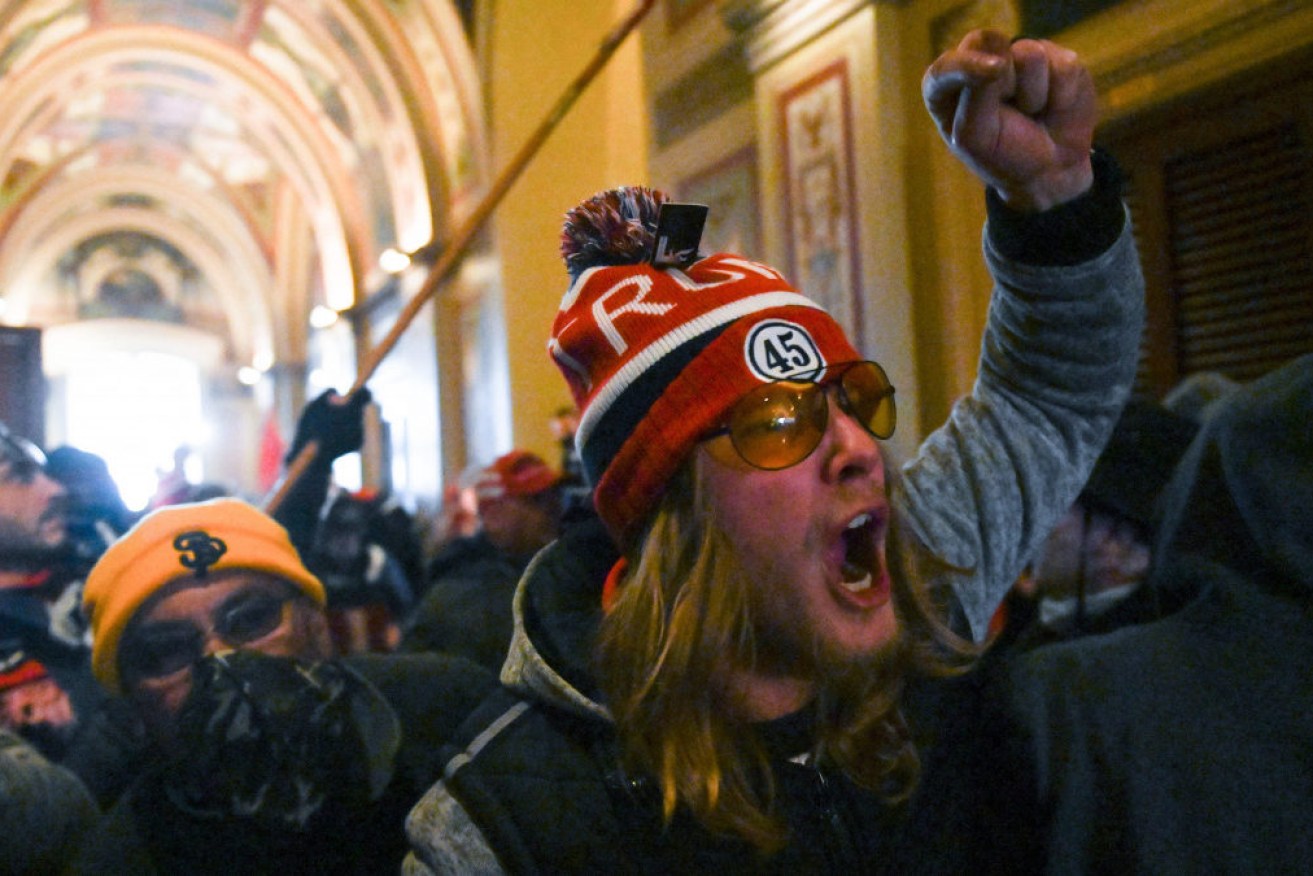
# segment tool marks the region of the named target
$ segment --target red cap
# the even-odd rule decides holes
[[[498,458],[481,472],[474,486],[477,498],[481,501],[493,500],[507,497],[532,496],[559,484],[562,476],[537,455],[523,450],[514,450]]]
[[[30,682],[40,680],[48,677],[48,673],[40,662],[32,658],[25,658],[16,666],[0,673],[0,691],[6,691]]]

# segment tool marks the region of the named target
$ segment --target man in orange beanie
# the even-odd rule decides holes
[[[242,649],[319,661],[331,655],[323,613],[323,584],[304,567],[285,530],[265,514],[239,499],[222,498],[199,504],[167,507],[151,514],[108,550],[89,575],[83,594],[84,609],[91,622],[93,635],[92,668],[100,682],[113,693],[126,694],[136,703],[157,741],[170,741],[176,715],[193,687],[192,666],[213,653]]]
[[[380,654],[332,661],[321,582],[304,566],[285,529],[266,514],[236,498],[162,508],[149,514],[106,551],[87,579],[83,603],[93,631],[92,668],[101,684],[130,703],[149,735],[150,747],[140,776],[121,797],[84,850],[77,866],[96,872],[395,872],[404,846],[400,820],[431,774],[416,766],[442,737],[446,720],[455,720],[493,681],[472,664],[426,655],[409,660]]]

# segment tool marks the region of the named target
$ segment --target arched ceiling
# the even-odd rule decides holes
[[[349,308],[384,282],[377,259],[389,247],[411,252],[433,242],[469,202],[484,180],[484,137],[473,62],[457,4],[444,0],[7,0],[0,12],[0,322],[48,326],[105,316],[180,322],[220,334],[233,364],[305,359],[305,316],[314,305]]]

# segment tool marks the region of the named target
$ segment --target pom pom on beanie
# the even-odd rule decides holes
[[[566,216],[561,237],[561,254],[572,282],[587,268],[609,265],[634,265],[643,262],[652,250],[660,207],[669,198],[662,192],[640,186],[632,186],[601,192],[572,209]]]

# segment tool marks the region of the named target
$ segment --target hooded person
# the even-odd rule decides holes
[[[998,685],[998,725],[979,739],[994,798],[979,809],[996,817],[985,838],[1004,872],[1313,873],[1313,759],[1313,677],[1308,668],[1313,649],[1313,400],[1313,356],[1305,356],[1232,392],[1216,404],[1166,489],[1153,571],[1146,586],[1189,603],[1161,620],[1034,651],[1018,659]]]
[[[1078,499],[1054,528],[1030,563],[1029,577],[1036,591],[1036,618],[1023,629],[1007,631],[994,646],[1021,651],[1066,638],[1108,631],[1125,625],[1156,619],[1174,608],[1142,585],[1151,567],[1153,543],[1158,524],[1160,496],[1198,428],[1197,424],[1152,401],[1137,398],[1129,401]]]
[[[106,551],[87,579],[83,603],[93,631],[92,669],[107,691],[126,700],[143,725],[149,744],[134,783],[122,794],[75,864],[89,872],[395,873],[403,849],[402,818],[413,799],[433,778],[430,752],[461,711],[460,702],[480,697],[492,680],[470,664],[438,658],[407,660],[376,655],[333,661],[324,610],[324,585],[304,566],[285,529],[259,510],[237,499],[165,507],[149,514]]]
[[[991,836],[976,844],[965,840],[979,824],[977,814],[985,807],[975,795],[997,782],[995,755],[980,748],[984,724],[992,733],[995,677],[1026,652],[1078,637],[1097,635],[1138,623],[1151,622],[1181,607],[1184,594],[1167,594],[1147,584],[1161,512],[1162,495],[1199,426],[1147,398],[1132,398],[1123,410],[1080,495],[1039,546],[1024,577],[1035,589],[1030,595],[1015,585],[1004,603],[1002,628],[991,634],[988,651],[972,671],[950,680],[913,680],[904,698],[922,756],[922,779],[900,819],[897,851],[890,855],[903,872],[968,872],[976,868],[975,859],[1007,861],[990,846]]]
[[[97,455],[66,445],[48,453],[46,473],[64,487],[68,496],[69,535],[71,551],[82,566],[83,575],[110,544],[127,530],[136,517],[126,506],[103,458]]]
[[[561,487],[563,476],[535,453],[517,449],[502,455],[479,471],[473,485],[481,528],[476,534],[454,540],[441,550],[430,563],[428,590],[413,614],[400,647],[405,651],[434,651],[465,656],[497,673],[504,662],[513,631],[512,600],[517,582],[534,554],[556,537],[562,516]]]
[[[947,671],[974,649],[952,630],[977,640],[1031,550],[1076,496],[1111,429],[1133,378],[1144,288],[1111,163],[1089,151],[1095,108],[1089,75],[1069,52],[1047,43],[976,31],[934,63],[924,81],[925,102],[956,152],[990,185],[986,257],[996,281],[976,387],[900,472],[889,470],[879,442],[896,427],[895,391],[880,364],[863,358],[831,315],[771,267],[738,254],[701,255],[697,242],[666,235],[660,194],[639,186],[600,193],[567,214],[561,248],[571,278],[547,344],[581,410],[576,439],[599,519],[570,528],[532,560],[515,595],[515,632],[498,691],[475,711],[446,750],[443,777],[410,813],[408,872],[855,872],[880,866],[887,808],[914,784],[918,762],[899,703],[908,674]],[[1009,102],[1022,92],[1048,107],[1041,122]]]

